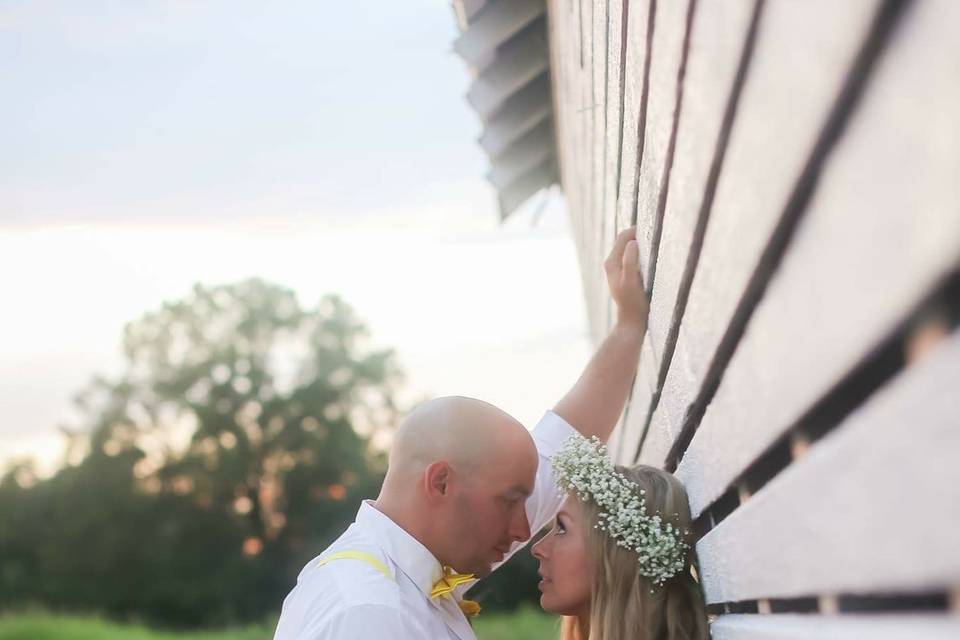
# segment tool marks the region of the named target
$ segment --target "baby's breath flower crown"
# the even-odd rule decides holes
[[[670,523],[663,521],[660,515],[647,515],[644,497],[645,491],[618,472],[606,454],[606,448],[595,436],[588,440],[578,434],[568,437],[563,447],[551,460],[559,486],[568,493],[575,492],[583,502],[595,501],[599,508],[598,522],[594,527],[604,530],[622,547],[631,549],[637,553],[640,574],[650,579],[658,586],[684,569],[686,552],[689,547],[683,540],[684,532]]]

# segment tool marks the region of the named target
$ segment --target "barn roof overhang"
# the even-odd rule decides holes
[[[466,98],[481,119],[483,130],[478,142],[489,158],[490,168],[486,176],[497,192],[501,222],[537,192],[557,182],[558,178],[550,72],[546,0],[452,0],[461,33],[454,45],[454,50],[467,64],[473,76]]]

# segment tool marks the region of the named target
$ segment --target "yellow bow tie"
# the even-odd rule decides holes
[[[443,575],[433,586],[430,596],[431,598],[446,597],[450,596],[456,587],[463,584],[474,581],[475,579],[473,574],[460,574],[456,573],[451,569],[445,566]],[[457,603],[464,614],[470,617],[476,616],[480,611],[481,607],[477,602],[470,600],[463,599]]]

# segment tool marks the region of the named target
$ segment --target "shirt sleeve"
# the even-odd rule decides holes
[[[563,445],[568,437],[577,433],[575,429],[561,417],[552,411],[547,411],[531,433],[539,456],[539,462],[533,492],[527,499],[525,507],[531,533],[536,533],[554,517],[564,497],[557,486],[552,467],[551,458]],[[500,566],[529,541],[514,542],[503,561],[493,566],[494,570]]]
[[[379,640],[409,640],[413,638],[426,638],[427,634],[412,616],[395,607],[379,604],[361,604],[350,606],[331,616],[315,626],[305,628],[296,636],[296,640],[345,640],[375,638]]]

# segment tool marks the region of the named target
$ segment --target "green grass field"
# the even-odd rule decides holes
[[[0,640],[271,640],[274,627],[272,623],[219,631],[189,632],[160,631],[141,626],[116,623],[92,617],[52,615],[30,613],[0,616]],[[534,609],[524,609],[512,614],[481,614],[476,620],[475,628],[479,640],[552,640],[557,637],[557,619]]]

